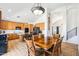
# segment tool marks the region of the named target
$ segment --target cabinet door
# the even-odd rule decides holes
[[[22,23],[20,23],[19,27],[20,25],[22,31],[24,28],[24,24]]]
[[[45,29],[45,24],[44,23],[40,23],[40,29],[43,30]]]
[[[24,24],[24,29],[27,28],[28,28],[28,24]]]
[[[29,24],[30,32],[34,31],[33,30],[33,24]]]
[[[6,30],[7,29],[7,25],[8,25],[6,21],[0,21],[0,26],[2,30]]]
[[[12,22],[12,29],[15,30],[16,28],[16,22]]]
[[[20,27],[20,23],[17,23],[16,21],[16,27]]]
[[[7,30],[12,30],[12,26],[11,22],[8,22],[8,26]]]
[[[16,24],[15,22],[8,22],[8,26],[7,30],[15,30]]]
[[[38,23],[34,26],[39,27],[40,27],[40,30],[44,30],[45,28],[45,24],[43,23]]]
[[[3,26],[2,25],[2,21],[0,21],[0,29],[4,29],[2,28]]]

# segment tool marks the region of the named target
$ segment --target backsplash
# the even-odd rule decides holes
[[[1,35],[2,33],[5,34],[13,33],[20,34],[24,34],[24,30],[0,30],[2,32]],[[4,32],[6,33],[3,33]]]

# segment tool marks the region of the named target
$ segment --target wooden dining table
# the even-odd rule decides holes
[[[52,39],[52,36],[49,41],[49,38],[47,42],[45,42],[45,39],[39,39],[34,41],[35,45],[39,46],[40,48],[47,49],[51,48],[51,46],[55,44],[55,40]]]
[[[35,46],[36,44],[36,48],[40,48],[45,51],[46,51],[51,48],[55,43],[56,45],[56,39],[54,39],[51,37],[49,38],[47,38],[47,42],[45,42],[45,38],[39,38],[35,40],[31,39],[33,40],[28,40],[24,39],[24,40],[27,44],[28,41],[29,47],[32,47],[32,42],[33,42]],[[44,51],[44,55],[48,55],[45,53]],[[31,54],[33,54],[32,52]],[[29,51],[29,50],[28,49],[28,51]],[[39,51],[39,53],[40,53],[40,52]]]

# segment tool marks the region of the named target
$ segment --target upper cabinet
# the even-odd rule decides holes
[[[15,30],[16,24],[15,22],[11,22],[7,21],[8,25],[7,26],[7,30]]]
[[[24,23],[16,23],[16,27],[20,27],[22,31],[25,27],[24,26]]]
[[[35,26],[40,28],[40,30],[44,30],[45,28],[45,23],[37,23]]]
[[[0,21],[0,29],[5,30],[7,29],[8,25],[8,23],[4,21]]]
[[[27,23],[22,25],[24,25],[24,28],[28,28],[28,24]]]
[[[28,27],[28,24],[15,22],[7,21],[0,20],[0,29],[5,30],[16,30],[16,27],[20,27],[21,29],[22,30],[23,30]]]
[[[30,30],[31,33],[33,30],[33,24],[28,24],[28,26]]]

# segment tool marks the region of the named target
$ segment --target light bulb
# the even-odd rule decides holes
[[[35,10],[34,13],[36,15],[40,15],[44,12],[41,10]]]

